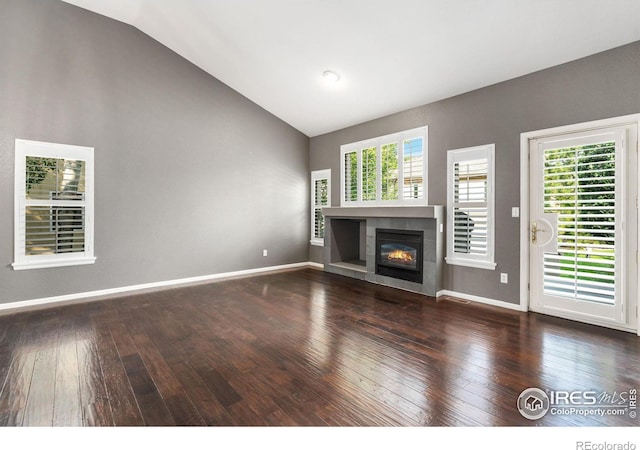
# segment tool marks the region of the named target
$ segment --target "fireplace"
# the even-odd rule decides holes
[[[443,228],[445,215],[444,206],[428,206],[343,207],[323,208],[325,220],[323,257],[324,271],[381,285],[393,287],[434,297],[444,289],[442,274],[444,263],[444,240]],[[415,249],[415,258],[410,248],[408,252],[415,261],[411,262],[406,257],[398,258],[394,255],[387,255],[381,260],[379,246],[396,243]],[[392,233],[383,237],[382,242],[377,241],[377,230]],[[409,239],[409,242],[397,242],[398,233]],[[394,277],[400,274],[414,281]],[[415,241],[420,239],[422,234],[422,244]],[[385,255],[389,249],[388,245],[385,249]]]
[[[418,283],[423,283],[423,231],[382,229],[376,229],[376,274]]]

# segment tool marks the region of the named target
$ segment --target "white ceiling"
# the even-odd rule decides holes
[[[63,0],[70,3],[133,25],[310,137],[456,95],[635,41],[640,40],[640,0]],[[329,68],[342,76],[339,83],[328,87],[321,74]]]

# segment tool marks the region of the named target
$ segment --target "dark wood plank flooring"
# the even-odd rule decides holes
[[[536,422],[525,419],[516,409],[517,396],[526,388],[619,392],[640,388],[640,339],[634,335],[531,313],[527,314],[487,306],[435,299],[308,269],[302,269],[9,315],[0,316],[0,425],[7,426],[237,426],[507,426],[522,425],[565,426],[637,426],[640,422],[627,414],[620,416],[547,415]]]

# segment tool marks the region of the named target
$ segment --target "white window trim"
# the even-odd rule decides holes
[[[317,246],[324,246],[324,239],[318,238],[315,237],[315,210],[322,207],[315,204],[315,182],[318,180],[327,179],[327,207],[331,206],[331,169],[323,169],[321,170],[315,170],[311,172],[311,226],[310,235],[311,237],[310,244]]]
[[[15,139],[15,176],[14,245],[14,262],[12,266],[14,270],[19,270],[92,264],[96,261],[93,251],[94,183],[94,149],[90,147],[85,147],[70,145]],[[85,210],[85,235],[84,252],[48,255],[26,255],[25,219],[27,202],[26,197],[26,156],[81,160],[86,162],[85,169],[85,198],[83,206]]]
[[[445,259],[448,264],[491,270],[495,270],[496,266],[495,257],[495,143],[481,146],[450,150],[447,153],[447,255]],[[475,255],[454,253],[454,216],[453,164],[457,162],[487,157],[488,160],[487,172],[487,207],[488,211],[487,218],[487,255]]]
[[[407,206],[428,205],[428,127],[424,126],[400,132],[347,144],[341,145],[340,160],[340,207],[346,207]],[[423,141],[423,165],[422,169],[423,189],[423,198],[415,199],[410,198],[406,199],[402,197],[404,191],[403,187],[404,179],[403,169],[404,149],[404,141],[420,137]],[[381,200],[382,195],[381,152],[382,145],[398,142],[398,168],[399,200]],[[376,200],[362,201],[362,150],[376,146]],[[358,192],[356,201],[346,201],[345,196],[345,154],[357,151],[358,163]]]

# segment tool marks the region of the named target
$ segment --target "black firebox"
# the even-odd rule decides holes
[[[376,274],[382,275],[413,282],[419,283],[423,282],[423,246],[424,231],[384,229],[376,229]]]

